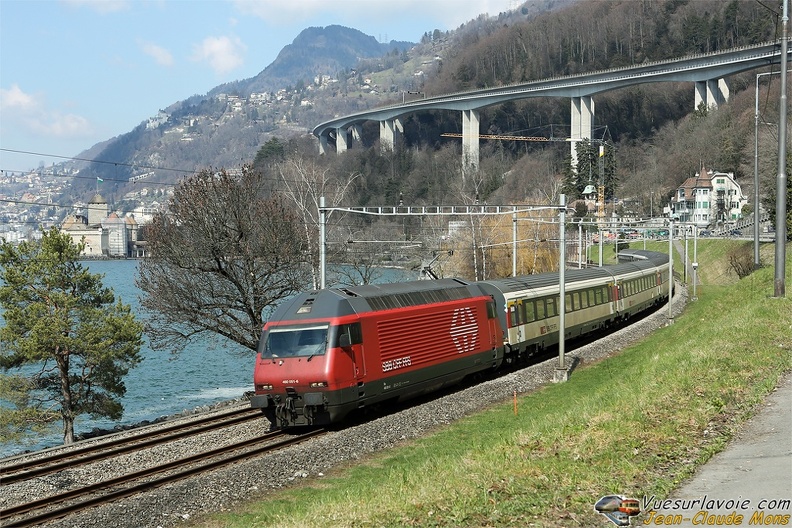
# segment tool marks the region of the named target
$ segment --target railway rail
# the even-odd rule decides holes
[[[219,414],[215,414],[172,425],[152,428],[141,428],[131,436],[117,437],[113,436],[102,442],[34,458],[16,457],[22,460],[3,465],[0,469],[0,482],[4,485],[57,472],[66,468],[71,468],[143,449],[181,438],[220,428],[261,418],[262,413],[243,407]]]
[[[0,523],[4,526],[22,527],[35,526],[67,516],[77,512],[139,493],[246,459],[263,455],[269,452],[301,443],[311,438],[324,434],[325,430],[314,430],[301,435],[285,434],[281,432],[273,432],[193,455],[82,487],[4,508],[0,512]],[[157,444],[168,441],[159,437]],[[4,477],[3,484],[7,484]]]

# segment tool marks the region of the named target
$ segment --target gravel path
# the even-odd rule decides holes
[[[269,456],[243,462],[105,506],[96,508],[49,525],[53,527],[86,528],[152,528],[176,526],[200,513],[224,510],[243,500],[263,495],[269,490],[285,487],[296,480],[319,477],[325,472],[341,463],[358,460],[370,454],[421,436],[440,426],[445,425],[487,406],[511,398],[514,392],[523,393],[534,390],[552,382],[557,359],[551,359],[544,362],[429,402],[359,425],[337,431]],[[149,450],[143,455],[131,455],[96,464],[86,469],[68,471],[17,485],[3,486],[0,508],[8,496],[33,498],[53,489],[62,489],[74,482],[85,484],[95,480],[111,478],[123,470],[141,469],[181,456],[183,452],[210,449],[229,439],[239,440],[242,436],[260,434],[267,422],[263,419],[236,427],[223,433],[169,446],[164,450]],[[601,340],[569,352],[567,357],[579,363],[592,362],[614,354],[668,323],[668,309],[663,308],[656,313]],[[674,317],[681,311],[687,299],[687,292],[678,285],[672,312]]]

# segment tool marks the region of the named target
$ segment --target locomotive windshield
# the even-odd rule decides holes
[[[272,328],[265,332],[259,345],[259,351],[263,358],[304,357],[310,357],[324,354],[327,348],[328,326],[313,326],[309,327]]]

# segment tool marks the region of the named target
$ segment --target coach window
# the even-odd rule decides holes
[[[573,295],[568,293],[569,294],[565,294],[566,304],[565,308],[565,312],[568,313],[572,312],[574,310],[574,306]]]
[[[524,301],[523,305],[525,309],[525,320],[527,324],[536,320],[536,314],[535,305],[534,301]]]
[[[558,302],[558,298],[552,297],[554,298],[547,298],[547,313],[548,317],[558,316],[558,311],[557,306]]]
[[[594,296],[595,304],[599,305],[604,303],[603,302],[603,293],[601,288],[598,288],[594,290]]]
[[[546,314],[545,303],[544,299],[540,299],[536,301],[536,312],[537,320],[541,320],[546,318]]]
[[[587,291],[583,291],[578,293],[580,297],[580,307],[581,309],[586,308],[589,306],[587,294]]]

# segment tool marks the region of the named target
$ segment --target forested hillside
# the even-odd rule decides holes
[[[422,45],[443,49],[443,62],[421,87],[427,96],[629,65],[762,42],[778,38],[778,15],[757,2],[742,0],[590,0],[528,19],[517,14],[474,21],[449,34],[427,35]],[[651,192],[656,197],[667,196],[679,183],[702,167],[735,173],[749,194],[752,184],[744,178],[753,172],[753,89],[756,71],[728,78],[732,101],[717,111],[695,110],[692,83],[645,84],[595,96],[595,136],[614,143],[618,185],[614,196],[636,200],[648,210]],[[356,200],[361,203],[393,203],[401,193],[415,203],[445,203],[478,198],[498,202],[547,198],[557,193],[558,181],[567,168],[568,143],[482,142],[481,173],[465,181],[459,176],[459,140],[441,138],[443,132],[461,132],[461,117],[453,112],[434,112],[406,118],[403,148],[384,158],[375,150],[351,150],[341,163],[347,170],[360,175]],[[569,100],[548,98],[499,105],[481,111],[481,133],[568,137]],[[777,81],[763,97],[762,112],[769,117],[777,114]],[[375,123],[365,126],[364,145],[375,145],[379,133]],[[772,149],[773,131],[763,128],[760,149]],[[774,158],[762,157],[762,172],[772,177]]]

